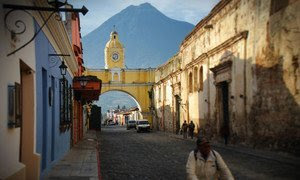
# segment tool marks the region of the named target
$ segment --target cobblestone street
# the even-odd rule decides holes
[[[102,179],[106,180],[109,179],[186,179],[185,166],[189,152],[195,147],[195,143],[190,140],[182,140],[179,136],[175,137],[161,132],[138,133],[133,129],[127,131],[125,127],[115,126],[103,127],[98,136],[100,140],[100,151],[101,171]],[[283,162],[278,158],[265,158],[264,156],[249,152],[236,150],[220,146],[214,147],[223,157],[236,179],[297,179],[300,175],[298,162]]]

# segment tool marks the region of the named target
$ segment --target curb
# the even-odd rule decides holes
[[[102,180],[101,172],[101,168],[100,153],[100,145],[98,137],[99,138],[97,135],[102,131],[96,131],[96,139],[97,145],[96,143],[97,158],[98,172],[98,180]]]

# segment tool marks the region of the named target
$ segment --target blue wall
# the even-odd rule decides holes
[[[60,103],[59,80],[63,76],[61,76],[59,67],[61,62],[59,57],[48,57],[48,54],[56,54],[52,46],[47,38],[43,32],[41,31],[35,39],[36,71],[36,118],[37,122],[36,127],[36,150],[41,156],[41,177],[50,169],[54,162],[60,159],[69,151],[70,147],[70,133],[71,129],[64,132],[60,132],[59,126],[60,118]],[[49,105],[49,100],[48,95],[50,86],[53,88],[53,96],[54,101],[52,106]],[[72,79],[69,73],[66,76],[69,85],[72,84]],[[39,25],[35,24],[36,31]]]

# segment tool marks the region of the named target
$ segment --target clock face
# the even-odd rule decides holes
[[[113,62],[114,61],[118,61],[119,57],[119,54],[116,52],[115,51],[112,55]]]

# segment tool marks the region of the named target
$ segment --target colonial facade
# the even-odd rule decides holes
[[[80,23],[79,14],[77,13],[66,13],[66,17],[65,26],[67,30],[71,42],[75,57],[76,61],[78,67],[77,72],[74,72],[74,76],[78,77],[82,76],[85,69],[83,65],[84,64],[83,57],[80,28]],[[80,101],[75,99],[73,103],[74,110],[73,108],[74,113],[72,121],[71,138],[72,142],[70,143],[73,145],[83,138],[83,129],[87,129],[86,125],[84,128],[84,122],[83,115],[84,117],[83,110],[84,104]]]
[[[75,114],[73,110],[72,81],[74,76],[78,76],[83,71],[81,53],[81,44],[78,51],[74,46],[80,44],[79,24],[79,20],[70,22],[76,24],[67,31],[64,21],[58,19],[53,16],[47,21],[47,25],[43,26],[48,17],[50,17],[51,12],[23,11],[18,10],[9,11],[11,10],[3,7],[3,3],[45,7],[49,6],[46,1],[42,1],[38,0],[33,3],[30,1],[6,1],[1,2],[0,21],[0,37],[2,38],[0,46],[0,65],[1,69],[0,88],[0,95],[3,100],[0,110],[0,179],[39,179],[43,177],[56,161],[63,157],[69,150],[71,146],[73,117],[75,119],[82,119],[82,114]],[[64,62],[67,68],[66,73],[63,78],[59,66]],[[19,50],[17,49],[28,42],[28,44]],[[76,42],[71,39],[78,38]],[[74,14],[74,18],[79,16]],[[77,30],[73,27],[77,26]]]
[[[113,91],[121,91],[126,93],[130,95],[135,100],[139,107],[138,107],[142,114],[143,118],[148,119],[151,124],[152,122],[152,117],[150,109],[151,105],[151,98],[148,93],[151,92],[152,87],[154,83],[154,69],[150,68],[144,69],[130,69],[125,67],[125,51],[123,46],[116,31],[112,31],[110,35],[110,40],[108,41],[104,50],[105,56],[105,69],[88,69],[85,71],[85,75],[92,75],[97,77],[102,80],[102,94],[106,92]]]
[[[156,128],[176,133],[184,120],[193,121],[196,125],[197,132],[203,134],[212,139],[221,140],[227,136],[230,143],[241,143],[256,147],[260,146],[296,152],[299,148],[300,132],[299,128],[300,118],[300,101],[299,60],[300,46],[299,23],[300,15],[298,11],[300,7],[300,1],[294,0],[287,1],[273,0],[260,1],[250,0],[221,0],[205,18],[200,21],[189,35],[183,40],[178,53],[165,64],[156,69],[154,92],[156,98],[154,98]]]

